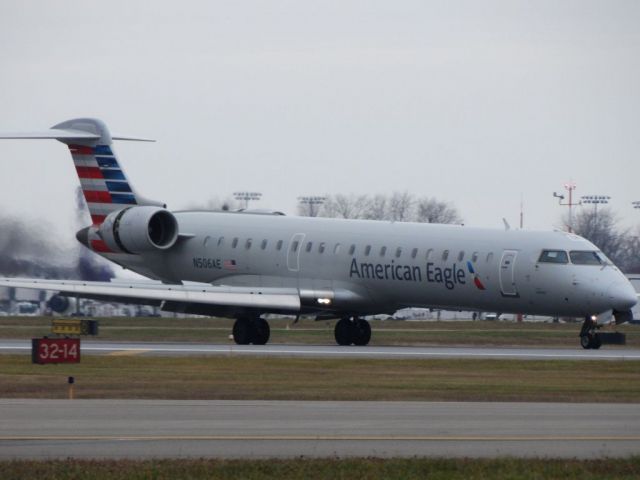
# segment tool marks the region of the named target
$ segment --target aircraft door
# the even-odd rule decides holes
[[[504,250],[500,263],[499,279],[501,291],[503,296],[517,297],[518,293],[515,278],[515,263],[518,252],[513,250]]]
[[[303,242],[305,237],[305,233],[297,233],[292,236],[288,246],[287,257],[287,267],[290,271],[295,272],[299,272],[299,261],[300,253],[303,247]]]

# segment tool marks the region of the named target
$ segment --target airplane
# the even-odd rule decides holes
[[[402,308],[415,307],[585,318],[580,331],[580,345],[587,350],[601,347],[598,327],[614,318],[617,324],[632,320],[631,308],[636,304],[637,294],[621,271],[592,243],[574,234],[558,231],[537,231],[473,228],[467,226],[287,216],[277,211],[169,211],[163,202],[151,201],[139,195],[123,169],[113,147],[113,140],[145,140],[111,134],[101,119],[81,118],[63,122],[46,131],[0,134],[0,139],[54,139],[68,145],[93,223],[75,234],[79,242],[94,253],[157,282],[149,284],[6,278],[0,279],[0,286],[58,291],[59,298],[80,297],[160,306],[164,311],[234,318],[233,337],[237,344],[265,345],[271,336],[266,314],[309,315],[318,320],[336,319],[334,335],[338,345],[368,345],[372,331],[366,316],[392,313]]]

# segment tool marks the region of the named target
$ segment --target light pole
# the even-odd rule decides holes
[[[597,210],[599,204],[608,204],[611,197],[602,195],[589,195],[581,197],[581,203],[586,204],[594,204],[594,214],[595,220],[597,223]]]
[[[573,203],[572,198],[573,192],[576,188],[576,184],[572,182],[564,184],[564,188],[568,191],[569,198],[567,203],[562,203],[562,199],[563,201],[566,196],[553,192],[553,196],[559,199],[559,205],[569,207],[569,220],[568,229],[569,233],[573,233],[573,228],[572,207],[580,205],[580,203]]]
[[[326,201],[326,197],[322,196],[299,196],[298,199],[299,203],[303,205],[308,205],[309,217],[313,217],[317,216],[318,212],[314,206],[321,205]]]
[[[247,209],[250,201],[257,201],[261,199],[262,193],[258,192],[234,192],[234,198],[239,201],[245,201],[245,209]]]

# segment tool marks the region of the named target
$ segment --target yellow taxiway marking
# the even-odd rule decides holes
[[[146,349],[134,349],[130,350],[119,350],[111,352],[106,355],[110,356],[132,356],[142,354],[150,351],[152,350]]]
[[[519,442],[546,441],[640,441],[640,435],[630,436],[556,436],[552,435],[524,436],[484,436],[408,435],[373,435],[367,436],[337,435],[190,435],[43,435],[18,435],[14,436],[0,436],[0,441],[445,441],[468,442],[491,441],[515,441]]]

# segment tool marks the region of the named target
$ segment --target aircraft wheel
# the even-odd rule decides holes
[[[353,342],[355,345],[362,346],[366,345],[369,343],[371,336],[371,328],[369,322],[364,319],[359,318],[354,321],[353,327]]]
[[[241,345],[247,345],[251,343],[253,339],[255,329],[252,321],[248,318],[239,318],[234,322],[233,329],[233,337],[236,344]]]
[[[598,349],[602,345],[602,341],[600,337],[596,332],[598,327],[596,321],[592,320],[591,316],[586,316],[581,328],[580,335],[580,343],[583,349]]]
[[[334,333],[335,339],[338,345],[344,346],[351,345],[352,341],[352,325],[349,319],[343,318],[338,321],[335,326]]]
[[[265,319],[258,317],[253,321],[254,327],[254,335],[251,343],[255,345],[265,345],[268,341],[270,337],[270,327],[268,323]]]

